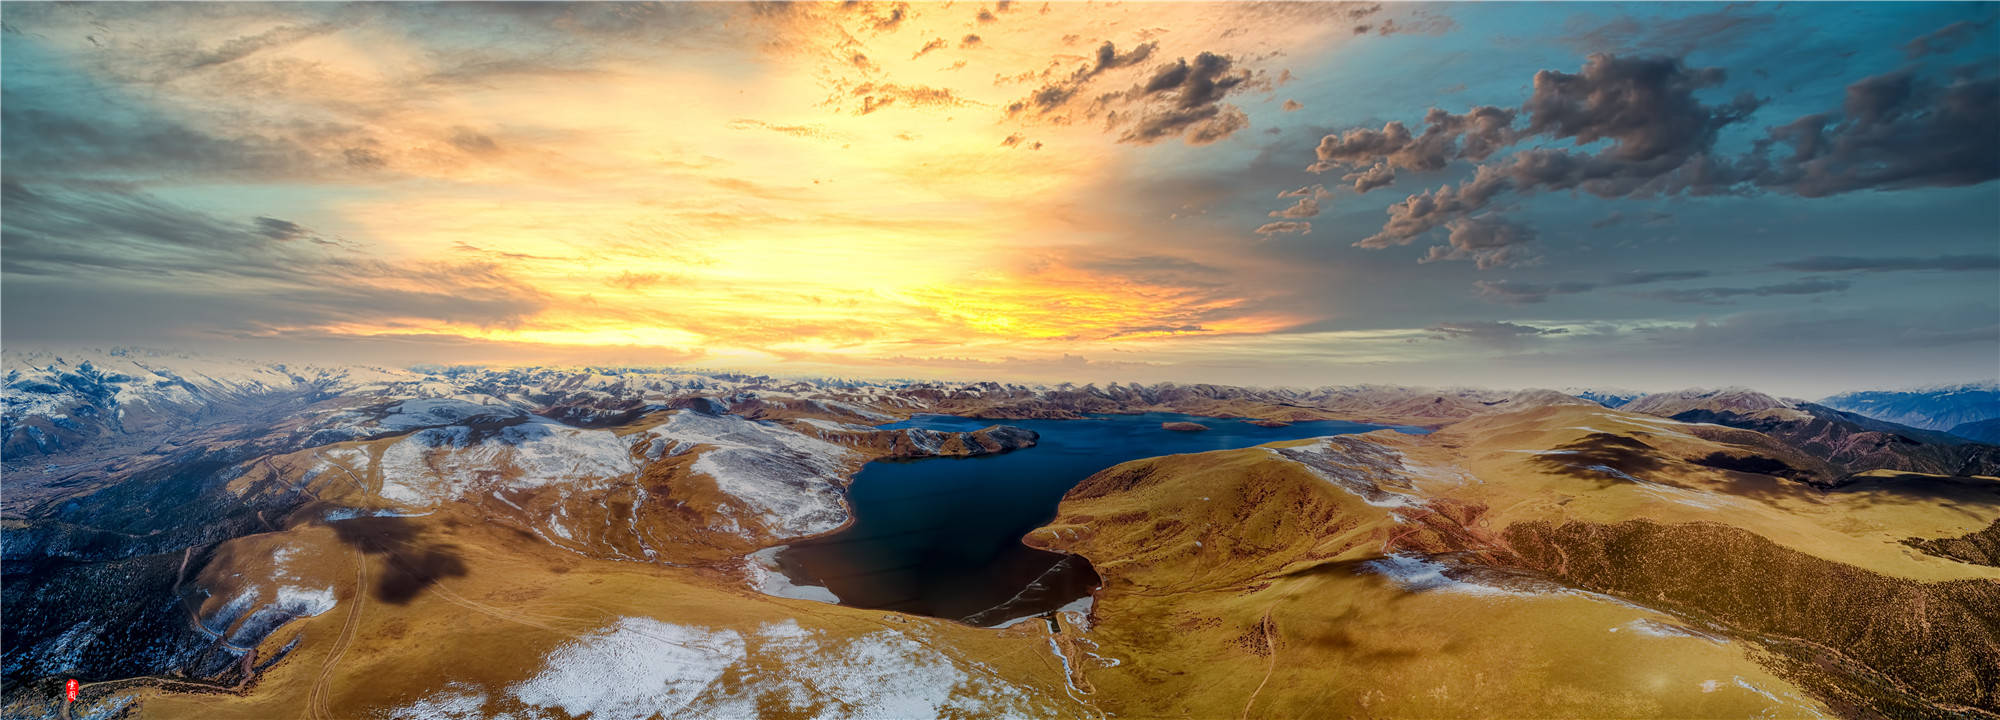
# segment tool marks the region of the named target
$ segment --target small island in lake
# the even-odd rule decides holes
[[[1242,422],[1256,426],[1270,428],[1276,428],[1289,427],[1291,423],[1283,420],[1267,419],[1247,419]]]
[[[1182,432],[1199,432],[1209,430],[1207,426],[1198,423],[1190,422],[1163,422],[1161,426],[1163,430]]]

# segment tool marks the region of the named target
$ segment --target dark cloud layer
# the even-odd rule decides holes
[[[1556,190],[1579,190],[1603,197],[1669,193],[1708,183],[1702,172],[1719,131],[1754,112],[1759,101],[1744,95],[1722,106],[1710,106],[1696,97],[1696,91],[1721,82],[1721,70],[1689,68],[1676,59],[1623,57],[1592,55],[1578,74],[1544,70],[1534,77],[1534,90],[1517,114],[1528,118],[1524,128],[1510,127],[1516,113],[1481,107],[1469,116],[1488,118],[1481,124],[1463,123],[1502,143],[1528,139],[1567,140],[1581,147],[1607,141],[1605,149],[1590,153],[1550,148],[1530,148],[1495,163],[1479,165],[1470,181],[1413,195],[1387,209],[1390,217],[1379,232],[1356,243],[1359,247],[1376,248],[1407,244],[1423,234],[1482,212],[1501,194]],[[1435,170],[1454,160],[1481,161],[1497,147],[1485,139],[1456,147],[1441,142],[1418,158]],[[1339,154],[1329,158],[1323,139],[1316,168],[1341,165]],[[1454,117],[1433,109],[1432,118]]]
[[[50,283],[73,290],[124,288],[132,292],[186,295],[193,288],[225,288],[200,302],[215,317],[240,324],[215,329],[252,334],[302,326],[322,326],[398,319],[508,327],[546,307],[548,298],[489,263],[391,263],[355,256],[296,222],[262,216],[238,221],[196,211],[135,191],[113,187],[26,186],[10,179],[0,184],[6,211],[0,230],[9,285],[25,279],[38,288]],[[10,302],[9,325],[24,317],[10,311],[19,304]]]
[[[1572,18],[1562,36],[1567,44],[1584,52],[1601,52],[1608,51],[1664,55],[1685,55],[1701,48],[1740,42],[1781,27],[1779,18],[1749,5],[1732,3],[1715,11],[1676,17],[1641,17],[1623,16],[1599,23],[1585,17]]]
[[[1534,233],[1499,217],[1494,203],[1503,196],[1568,190],[1604,198],[1687,195],[1778,193],[1814,198],[1859,191],[1964,186],[2000,179],[2000,135],[1992,127],[2000,112],[2000,75],[1994,67],[1969,66],[1937,72],[1906,68],[1853,81],[1841,109],[1802,116],[1751,138],[1750,149],[1734,155],[1720,150],[1723,131],[1743,126],[1765,101],[1743,92],[1722,103],[1704,98],[1720,91],[1727,77],[1721,68],[1692,67],[1676,57],[1598,54],[1590,55],[1577,73],[1547,70],[1535,73],[1532,91],[1517,110],[1481,105],[1462,115],[1431,108],[1421,135],[1394,121],[1377,130],[1361,128],[1326,135],[1315,149],[1314,173],[1341,170],[1358,194],[1392,184],[1396,169],[1438,171],[1462,161],[1475,164],[1469,179],[1412,194],[1384,209],[1388,217],[1379,231],[1354,243],[1359,248],[1403,246],[1442,227],[1450,230],[1445,244],[1430,249],[1424,260],[1469,259],[1486,268],[1517,265]],[[1567,142],[1577,149],[1539,145],[1499,157],[1501,149],[1528,142]],[[1593,227],[1608,226],[1624,219],[1616,214]],[[1701,22],[1734,22],[1720,15]]]
[[[1950,255],[1930,257],[1879,257],[1819,256],[1775,263],[1774,268],[1806,272],[1881,272],[1904,271],[2000,271],[2000,255]]]
[[[1707,270],[1642,270],[1621,272],[1596,281],[1575,281],[1541,284],[1501,280],[1497,281],[1477,280],[1475,286],[1478,295],[1488,301],[1507,304],[1523,304],[1544,302],[1551,296],[1581,294],[1601,289],[1698,279],[1711,275]]]
[[[191,175],[251,179],[270,179],[343,174],[356,168],[341,147],[343,142],[366,143],[366,137],[344,128],[292,128],[269,134],[219,135],[153,115],[85,114],[35,106],[47,98],[26,96],[10,91],[0,98],[0,127],[5,131],[4,154],[8,175],[15,178],[56,175],[73,177],[110,176],[129,180],[178,175]]]
[[[1842,111],[1808,115],[1773,129],[1759,149],[1784,144],[1791,152],[1764,167],[1761,156],[1749,161],[1757,171],[1751,179],[1757,186],[1790,192],[1805,197],[1821,197],[1862,190],[1965,186],[2000,179],[2000,134],[1994,131],[1995,118],[2000,118],[2000,74],[1989,65],[1981,76],[1968,69],[1956,71],[1943,82],[1919,76],[1916,70],[1905,69],[1864,78],[1848,86]]]
[[[1598,287],[1596,283],[1580,282],[1567,282],[1548,284],[1541,284],[1502,280],[1492,281],[1483,280],[1475,282],[1475,288],[1480,296],[1490,301],[1511,304],[1525,304],[1542,302],[1555,295],[1577,294],[1592,291]]]
[[[1724,304],[1731,299],[1745,297],[1763,297],[1787,295],[1814,295],[1846,291],[1851,285],[1850,281],[1828,278],[1810,277],[1794,281],[1751,287],[1715,287],[1680,289],[1665,289],[1640,293],[1641,296],[1673,302],[1707,304]]]
[[[1491,321],[1471,322],[1444,322],[1429,327],[1425,330],[1437,339],[1468,342],[1486,346],[1508,348],[1521,346],[1528,341],[1549,336],[1568,334],[1568,330],[1561,328],[1545,328],[1509,322]]]
[[[1904,46],[1905,54],[1913,60],[1932,55],[1948,55],[1980,38],[1983,32],[1990,39],[1989,29],[1995,24],[1992,18],[1981,21],[1961,20],[1947,25],[1937,30],[1915,38]]]

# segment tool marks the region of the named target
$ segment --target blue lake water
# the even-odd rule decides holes
[[[1019,539],[1053,518],[1063,494],[1086,477],[1119,463],[1140,458],[1246,447],[1283,440],[1374,431],[1388,426],[1338,421],[1308,421],[1272,429],[1238,420],[1160,413],[1092,416],[1082,420],[996,420],[924,414],[883,428],[916,427],[963,432],[997,424],[1021,426],[1041,434],[1036,447],[993,456],[870,462],[859,472],[847,493],[856,521],[840,533],[794,544],[778,555],[779,565],[795,583],[825,586],[847,605],[895,610],[986,625],[1045,612],[1086,595],[1097,583],[1096,573],[1083,560],[1027,547]],[[1204,432],[1163,430],[1164,422],[1195,422],[1210,428]]]

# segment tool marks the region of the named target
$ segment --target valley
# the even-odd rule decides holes
[[[1241,447],[1278,440],[1369,431],[1381,426],[1328,420],[1305,421],[1274,428],[1243,422],[1155,412],[1124,415],[1092,415],[1074,420],[1022,420],[1014,423],[1040,437],[1033,450],[965,460],[872,462],[856,475],[847,495],[855,517],[851,525],[835,533],[791,544],[776,556],[780,564],[796,568],[792,582],[827,587],[846,604],[896,610],[991,625],[1054,609],[1085,597],[1097,578],[1084,562],[1063,563],[1066,557],[1022,546],[1019,538],[1052,518],[1064,493],[1094,471],[1140,457]],[[960,432],[977,429],[985,420],[922,414],[908,421],[881,426],[885,429],[911,427]],[[1162,430],[1162,422],[1206,421],[1214,428],[1197,436]]]
[[[1742,391],[1672,393],[1613,408],[1554,391],[1042,389],[981,385],[847,385],[644,371],[368,375],[346,368],[314,377],[319,399],[261,430],[195,436],[169,451],[102,464],[91,443],[145,444],[159,428],[67,426],[61,416],[14,416],[10,428],[64,428],[63,446],[12,455],[6,522],[6,717],[713,717],[1474,715],[1993,717],[2000,692],[2000,574],[1989,551],[2000,508],[2000,477],[1922,471],[1987,453],[1983,446]],[[119,393],[46,397],[34,408],[214,417],[200,394],[243,385],[175,374],[187,396],[147,396],[143,380]],[[22,387],[64,386],[62,377],[140,378],[95,367]],[[60,683],[83,678],[83,699],[65,708]],[[1903,438],[1852,453],[1860,434]]]

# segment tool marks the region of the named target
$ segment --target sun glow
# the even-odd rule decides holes
[[[201,126],[236,123],[321,128],[302,136],[316,173],[228,186],[176,186],[175,196],[208,208],[240,206],[239,194],[298,193],[284,221],[309,229],[317,256],[352,276],[327,280],[409,297],[408,306],[365,316],[283,323],[253,333],[330,337],[435,337],[531,346],[617,346],[769,358],[953,356],[996,350],[1059,359],[1088,345],[1275,331],[1313,319],[1271,309],[1256,289],[1129,267],[1151,263],[1228,273],[1231,245],[1255,241],[1239,227],[1193,223],[1128,197],[1158,151],[1182,146],[1180,137],[1125,143],[1107,126],[1132,120],[1101,100],[1056,112],[1014,107],[1088,72],[1090,93],[1123,93],[1178,60],[1211,51],[1248,59],[1283,47],[1304,53],[1341,38],[1341,24],[1260,22],[1255,39],[1234,32],[1251,14],[1332,12],[1331,6],[1125,5],[825,5],[770,7],[690,5],[627,12],[663,12],[687,31],[641,41],[614,28],[568,28],[598,39],[597,47],[558,49],[532,67],[478,61],[505,24],[445,39],[415,36],[394,22],[324,31],[280,5],[262,6],[223,25],[179,24],[186,47],[227,48],[242,38],[280,37],[231,62],[162,78],[158,112]],[[1277,82],[1272,68],[1243,66],[1261,89]],[[1100,69],[1105,45],[1138,60]],[[101,65],[106,78],[148,70]],[[434,51],[437,43],[466,45],[454,54]]]

